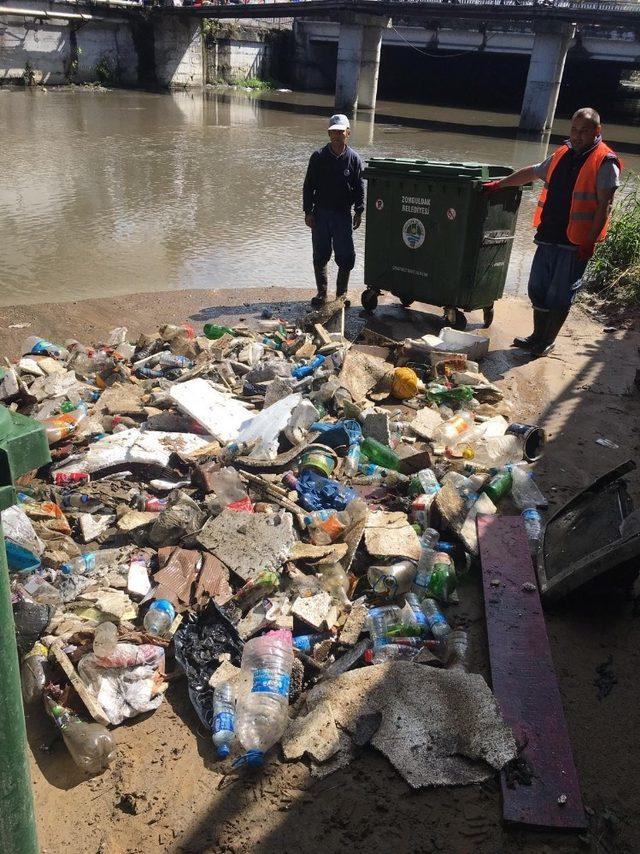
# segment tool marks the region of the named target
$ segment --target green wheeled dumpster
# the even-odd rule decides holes
[[[481,190],[484,182],[501,178],[511,173],[510,167],[468,163],[451,163],[421,160],[372,158],[368,162],[363,175],[368,181],[365,250],[365,289],[361,298],[363,307],[370,312],[376,308],[380,293],[388,292],[398,297],[406,308],[415,301],[443,307],[445,323],[458,329],[466,328],[465,311],[483,309],[485,328],[493,321],[493,304],[503,293],[521,196],[521,188],[505,188],[488,195]]]
[[[27,751],[26,733],[21,693],[20,676],[7,563],[2,528],[0,523],[0,705],[2,720],[0,727],[0,850],[20,854],[37,854],[38,850]],[[0,404],[0,512],[15,503],[14,481],[21,475],[51,461],[44,428],[36,421],[12,412]]]

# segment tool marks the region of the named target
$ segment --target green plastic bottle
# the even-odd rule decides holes
[[[427,399],[438,404],[456,402],[463,402],[470,401],[473,396],[473,389],[468,386],[461,386],[449,388],[441,384],[433,383],[427,388],[426,395]]]
[[[236,334],[234,329],[224,326],[211,323],[206,323],[203,328],[204,335],[211,340],[217,340],[227,333],[235,336]]]
[[[400,463],[400,458],[392,449],[371,437],[366,437],[361,444],[361,454],[366,457],[370,462],[387,469],[397,470]]]
[[[512,476],[510,471],[506,469],[495,474],[484,488],[483,491],[492,501],[496,505],[504,496],[508,494],[512,486]]]
[[[450,555],[444,552],[437,552],[435,556],[430,577],[426,587],[426,596],[434,598],[445,604],[449,601],[451,595],[455,589],[457,580],[453,563]]]

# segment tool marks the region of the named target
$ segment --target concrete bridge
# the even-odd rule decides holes
[[[0,67],[3,49],[2,22],[24,16],[36,21],[68,21],[72,26],[110,24],[122,27],[129,23],[131,51],[151,55],[155,79],[162,85],[201,85],[204,81],[200,18],[229,19],[295,19],[297,57],[311,57],[314,44],[330,41],[337,42],[335,109],[352,115],[357,109],[375,110],[382,43],[403,42],[443,50],[527,53],[531,56],[521,112],[520,128],[539,133],[551,128],[568,51],[580,27],[582,45],[595,59],[640,64],[640,3],[562,0],[529,0],[442,0],[314,0],[177,7],[144,7],[130,0],[0,0]]]

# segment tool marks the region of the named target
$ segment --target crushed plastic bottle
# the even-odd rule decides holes
[[[403,610],[403,619],[407,619],[408,622],[416,625],[422,634],[427,634],[429,630],[429,625],[426,617],[421,608],[421,603],[419,597],[414,593],[409,592],[405,596],[405,607]]]
[[[264,760],[264,754],[282,737],[288,721],[288,698],[293,659],[293,652],[291,632],[280,629],[250,640],[244,646],[241,663],[241,671],[249,679],[251,687],[239,697],[236,710],[236,730],[238,738],[247,753],[233,764],[261,765]]]
[[[450,554],[437,550],[434,556],[430,574],[426,589],[427,596],[436,598],[441,602],[446,603],[450,601],[450,597],[456,587],[456,580],[455,569]]]
[[[116,750],[116,744],[110,732],[101,724],[84,722],[68,709],[58,703],[50,697],[46,697],[46,708],[60,732],[74,762],[79,768],[87,773],[94,774],[102,772],[114,758]]]
[[[531,555],[536,557],[540,545],[542,534],[542,519],[540,514],[536,507],[528,507],[523,510],[521,515],[524,521]]]
[[[433,434],[432,439],[433,443],[437,445],[453,446],[459,441],[463,434],[473,426],[474,422],[474,417],[470,412],[464,411],[459,411],[436,428]]]
[[[215,686],[213,700],[213,741],[219,758],[225,758],[229,755],[235,736],[235,699],[233,687],[228,681]]]
[[[427,598],[421,602],[421,608],[427,620],[431,633],[436,640],[443,640],[448,636],[451,630],[446,619],[433,599]]]
[[[350,478],[357,475],[361,456],[361,447],[359,442],[355,442],[350,445],[344,461],[343,468],[344,475]]]
[[[512,479],[511,494],[514,502],[519,509],[524,509],[527,507],[547,507],[548,503],[547,499],[541,491],[533,478],[533,474],[520,465],[514,465],[510,467]]]
[[[454,670],[467,672],[467,663],[468,641],[467,633],[464,629],[456,628],[448,636],[446,641],[445,660],[445,665],[448,670]]]
[[[426,528],[421,538],[421,553],[411,591],[421,598],[427,595],[427,589],[432,570],[433,563],[435,558],[435,548],[439,538],[439,532],[432,528]]]
[[[25,704],[32,704],[41,698],[47,680],[46,677],[45,668],[47,660],[47,649],[41,642],[37,641],[29,652],[23,657],[21,665],[21,675],[22,695]]]

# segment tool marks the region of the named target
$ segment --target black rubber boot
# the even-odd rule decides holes
[[[311,301],[311,306],[315,308],[319,308],[324,305],[327,301],[328,276],[327,271],[327,265],[314,264],[314,271],[317,290],[317,296],[313,297]]]
[[[336,298],[346,295],[351,271],[348,269],[342,268],[338,268],[336,284]],[[350,307],[350,300],[346,299],[345,302],[345,307]]]
[[[567,318],[570,310],[568,309],[552,309],[547,312],[547,321],[540,341],[529,350],[532,354],[538,356],[545,356],[552,352],[554,348],[556,339]]]
[[[534,328],[532,334],[526,337],[516,337],[513,342],[513,346],[525,349],[529,349],[537,345],[542,339],[543,332],[547,322],[549,311],[545,309],[541,309],[533,306],[533,322]]]

